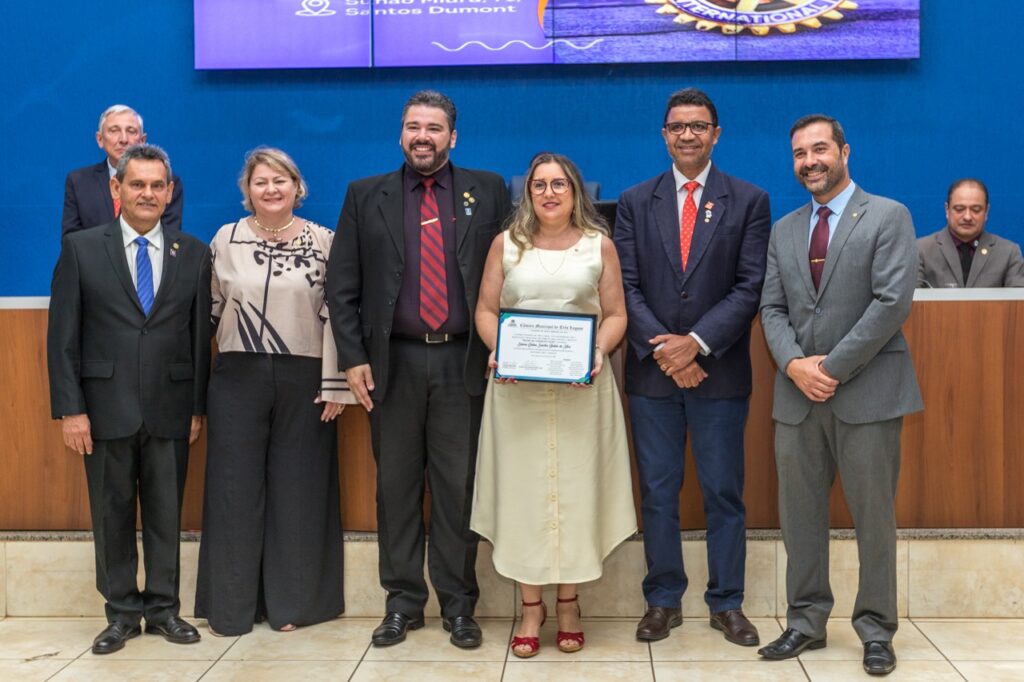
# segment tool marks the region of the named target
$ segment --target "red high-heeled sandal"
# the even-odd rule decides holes
[[[540,645],[539,637],[535,636],[513,636],[510,646],[513,654],[520,658],[529,658],[534,656],[539,653]],[[546,606],[541,599],[534,602],[522,602],[523,608],[541,606],[543,614],[541,624],[542,627],[546,621]],[[517,647],[523,647],[518,650]]]
[[[556,643],[559,650],[565,653],[573,653],[582,649],[584,645],[585,640],[583,632],[568,632],[559,630],[556,635]],[[576,603],[578,617],[581,617],[581,611],[578,601],[578,594],[571,598],[557,598],[558,603]]]

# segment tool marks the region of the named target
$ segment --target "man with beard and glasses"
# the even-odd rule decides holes
[[[484,263],[490,245],[512,208],[503,178],[491,172],[454,167],[448,160],[456,141],[454,102],[439,92],[427,90],[414,94],[404,105],[400,140],[406,162],[395,172],[358,180],[349,185],[327,266],[326,294],[340,362],[352,392],[369,414],[377,475],[377,506],[380,580],[387,593],[385,618],[372,634],[373,645],[386,646],[404,641],[407,631],[422,627],[428,592],[423,573],[425,546],[423,507],[425,481],[431,489],[429,574],[440,603],[444,629],[451,631],[451,643],[464,649],[481,645],[481,630],[472,617],[479,594],[475,573],[478,537],[468,528],[488,351],[475,332],[473,317]]]
[[[1017,244],[993,234],[985,229],[989,211],[988,190],[982,181],[971,178],[955,180],[949,188],[945,205],[947,225],[939,231],[918,240],[919,260],[918,287],[1024,287],[1024,259]]]
[[[812,201],[779,220],[772,232],[760,312],[765,336],[777,366],[773,405],[781,525],[787,556],[787,628],[777,640],[759,650],[760,656],[781,661],[827,645],[826,626],[834,601],[828,578],[830,490],[838,471],[855,527],[860,567],[858,591],[851,622],[864,647],[863,664],[868,674],[885,675],[895,669],[896,657],[891,643],[897,627],[896,528],[894,505],[900,462],[900,436],[903,416],[923,408],[913,364],[901,327],[910,313],[917,274],[915,233],[910,214],[901,203],[866,193],[851,181],[848,170],[850,149],[838,120],[817,113],[797,120],[790,132],[795,176],[812,195]]]
[[[637,627],[636,638],[649,641],[663,639],[682,622],[681,601],[688,584],[681,552],[679,498],[683,480],[687,431],[692,439],[692,451],[702,492],[707,531],[708,583],[703,597],[710,612],[710,626],[723,632],[726,640],[745,647],[759,644],[758,631],[742,612],[745,581],[746,536],[744,496],[744,432],[752,383],[749,340],[763,281],[771,218],[767,192],[721,171],[710,159],[721,132],[714,103],[704,92],[691,88],[672,94],[667,104],[661,134],[673,163],[670,169],[625,191],[619,199],[614,239],[620,255],[628,318],[625,381],[640,481],[647,573],[642,584],[647,610]]]

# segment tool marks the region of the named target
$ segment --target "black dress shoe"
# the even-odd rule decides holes
[[[147,621],[145,631],[148,634],[161,634],[167,641],[178,644],[188,644],[200,641],[201,637],[198,631],[193,626],[177,616],[170,616],[163,621],[155,622]]]
[[[92,653],[99,655],[107,654],[115,652],[124,648],[126,640],[139,636],[142,632],[138,625],[130,626],[119,622],[115,622],[108,625],[94,640],[92,647]]]
[[[482,642],[482,633],[481,629],[474,619],[470,616],[458,616],[451,618],[447,618],[443,620],[443,627],[445,631],[451,633],[450,642],[455,646],[461,648],[475,648],[481,646]]]
[[[758,650],[758,654],[769,660],[783,660],[796,657],[806,649],[810,650],[824,648],[827,644],[827,637],[816,639],[789,627],[779,638]]]
[[[654,606],[649,608],[638,624],[636,638],[643,641],[658,641],[668,637],[671,629],[682,624],[682,616],[681,609]]]
[[[743,646],[756,646],[759,642],[759,635],[757,629],[747,618],[740,609],[733,609],[711,614],[710,620],[711,627],[724,633],[725,638],[730,642]]]
[[[399,612],[388,612],[378,627],[374,629],[371,639],[373,645],[379,647],[393,645],[404,641],[408,630],[415,630],[423,627],[424,623],[423,617],[411,618]]]
[[[895,670],[897,659],[891,642],[885,641],[871,641],[864,643],[864,650],[863,665],[864,669],[868,674],[875,675],[887,675]]]

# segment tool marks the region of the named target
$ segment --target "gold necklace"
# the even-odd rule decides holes
[[[553,276],[558,272],[565,262],[568,249],[562,250],[561,253],[561,258],[553,270],[547,267],[544,262],[542,252],[546,250],[538,247],[535,247],[538,262],[544,271],[551,276]]]
[[[255,226],[264,231],[272,235],[276,240],[279,236],[279,235],[289,229],[294,223],[296,218],[295,218],[294,214],[288,223],[278,228],[269,228],[262,225],[258,220],[254,214],[251,219]]]

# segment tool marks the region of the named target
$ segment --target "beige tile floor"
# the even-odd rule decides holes
[[[633,639],[635,619],[584,619],[588,646],[576,655],[563,655],[553,647],[554,623],[548,623],[542,631],[542,652],[532,660],[519,660],[510,654],[506,644],[514,628],[512,619],[481,619],[486,642],[480,649],[465,651],[450,646],[438,619],[428,619],[427,627],[409,634],[407,642],[384,650],[369,647],[369,633],[378,620],[349,617],[290,633],[277,633],[262,625],[246,636],[217,638],[207,635],[196,645],[176,646],[150,634],[129,641],[123,651],[99,658],[88,651],[93,637],[105,624],[94,618],[10,618],[0,619],[0,680],[104,680],[209,681],[322,680],[433,682],[545,681],[642,681],[819,681],[869,679],[861,670],[859,642],[845,619],[835,619],[830,629],[828,647],[791,661],[769,662],[759,660],[754,650],[730,645],[698,618],[689,618],[668,640],[648,645]],[[927,619],[903,619],[895,642],[900,664],[889,680],[997,682],[1024,680],[1024,619]],[[754,619],[765,641],[781,632],[782,624],[775,618]]]

